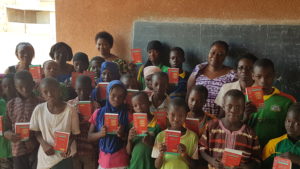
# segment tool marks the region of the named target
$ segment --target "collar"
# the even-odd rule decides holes
[[[157,125],[157,121],[156,117],[153,117],[151,121],[148,125],[149,128],[153,128]]]
[[[269,99],[271,97],[276,94],[280,94],[280,90],[274,87],[271,87],[275,90],[269,95],[265,95],[263,96],[264,100],[265,101]]]
[[[186,72],[184,70],[183,73],[179,74],[179,78],[180,76],[183,80],[186,76]]]

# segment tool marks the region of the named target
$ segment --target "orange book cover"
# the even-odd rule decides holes
[[[105,127],[106,127],[108,135],[109,134],[116,134],[117,130],[119,125],[118,114],[110,113],[105,113],[104,122]]]
[[[247,100],[252,102],[257,108],[260,108],[264,106],[264,101],[263,96],[264,96],[263,92],[262,87],[257,86],[255,87],[250,87],[246,88],[246,90]]]
[[[95,87],[95,79],[96,75],[95,72],[89,71],[85,71],[84,70],[83,75],[85,75],[91,78],[92,82],[92,87]]]
[[[54,150],[61,152],[67,152],[69,141],[70,133],[57,131],[54,133],[55,141]]]
[[[133,63],[138,64],[142,64],[142,49],[131,49],[131,58],[132,56]]]
[[[145,134],[148,130],[148,123],[147,114],[145,113],[134,113],[133,115],[133,119],[134,127],[136,131],[138,136],[144,136],[147,134]]]
[[[82,116],[84,121],[88,121],[90,118],[92,114],[93,110],[91,101],[79,101],[77,105],[79,111]]]
[[[4,120],[3,116],[0,116],[0,136],[3,136],[4,130]]]
[[[154,112],[154,115],[157,120],[157,124],[159,125],[162,130],[167,128],[167,112]]]
[[[28,122],[23,122],[21,123],[15,123],[15,133],[20,135],[21,139],[21,141],[25,141],[29,139],[30,134],[30,130],[29,129],[30,123]]]
[[[186,118],[185,125],[186,123],[186,129],[187,127],[190,131],[191,130],[197,134],[199,133],[199,128],[200,124],[199,119],[195,118]]]
[[[42,77],[42,70],[41,65],[30,65],[29,68],[29,72],[30,72],[32,76],[34,81],[38,82],[41,81]]]
[[[165,130],[165,143],[167,147],[167,149],[166,153],[177,154],[178,152],[178,148],[177,148],[180,143],[181,132],[180,131],[172,130]]]
[[[178,84],[179,80],[179,68],[168,68],[168,72],[169,82],[171,84]]]
[[[81,75],[81,73],[76,72],[72,72],[72,77],[71,84],[72,82],[72,87],[75,88],[75,86],[76,80],[79,75]]]
[[[242,155],[242,151],[231,149],[225,148],[224,153],[223,151],[222,162],[224,165],[225,166],[230,167],[234,167],[239,166],[241,161]]]
[[[274,158],[273,165],[272,169],[290,169],[292,168],[292,164],[291,160],[287,159],[277,156]]]
[[[101,100],[106,100],[106,89],[109,83],[107,82],[100,82],[99,84],[98,82],[99,94]]]
[[[139,90],[131,89],[127,89],[126,103],[130,105],[132,105],[132,101],[131,103],[132,98],[135,93],[139,92]]]

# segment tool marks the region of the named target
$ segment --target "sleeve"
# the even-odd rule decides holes
[[[94,125],[96,125],[96,121],[98,113],[99,111],[100,113],[100,109],[96,109],[98,110],[95,110],[91,117],[90,116],[89,122]]]
[[[41,111],[40,109],[40,105],[38,105],[38,107],[37,105],[33,111],[30,121],[30,130],[35,131],[40,131],[39,120],[39,115],[41,114],[40,111]]]
[[[252,148],[252,152],[251,159],[255,160],[256,162],[261,163],[261,150],[258,138],[255,134],[254,137],[255,135],[253,142]]]
[[[5,130],[13,130],[12,127],[11,110],[12,112],[11,108],[12,110],[11,106],[12,108],[12,101],[14,100],[12,100],[7,103],[7,108],[6,117],[7,115],[6,119],[5,128],[4,126]]]
[[[208,152],[208,148],[209,144],[208,145],[209,139],[209,132],[210,128],[209,130],[209,125],[207,124],[203,133],[200,139],[199,140],[199,151],[203,151]]]
[[[158,134],[155,140],[154,146],[153,147],[151,157],[154,158],[158,158],[159,154],[159,144],[162,143],[162,132]]]
[[[77,113],[76,109],[72,108],[71,110],[72,112],[71,117],[72,115],[71,119],[72,117],[71,121],[72,125],[71,123],[71,131],[73,135],[77,135],[80,134],[79,119],[78,113]]]
[[[275,144],[273,140],[271,140],[271,142],[270,140],[264,148],[262,154],[262,160],[265,160],[271,156],[276,153],[276,142]]]

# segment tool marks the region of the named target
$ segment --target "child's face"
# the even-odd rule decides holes
[[[83,101],[85,100],[89,100],[90,95],[92,90],[92,86],[85,85],[81,83],[76,83],[75,88],[76,92],[78,96],[79,100]]]
[[[92,60],[90,67],[91,65],[91,71],[96,73],[96,76],[99,77],[100,76],[101,64],[103,63],[94,60],[93,62]]]
[[[132,98],[132,104],[134,111],[134,112],[139,113],[149,113],[150,111],[150,103],[147,97],[144,97],[141,95],[137,96]]]
[[[170,54],[169,62],[172,68],[182,68],[183,61],[182,58],[184,57],[180,56],[180,54],[176,51],[171,51]]]
[[[253,61],[252,61],[248,59],[241,59],[238,63],[237,72],[238,78],[243,81],[248,81],[252,80],[253,65]]]
[[[112,76],[111,72],[107,69],[103,70],[101,73],[101,77],[103,81],[104,82],[108,82],[112,81]]]
[[[45,77],[51,77],[55,78],[56,77],[58,73],[58,69],[59,67],[57,63],[53,61],[54,62],[49,62],[46,64],[45,64],[43,69],[44,71]]]
[[[8,78],[4,78],[2,81],[2,87],[3,95],[10,98],[11,97],[16,95],[16,90],[14,85],[11,84],[15,83],[13,81],[13,79]]]
[[[20,79],[15,79],[14,81],[16,89],[16,90],[23,98],[27,98],[31,96],[34,85],[34,82],[32,81]]]
[[[148,56],[149,60],[153,63],[158,63],[159,61],[159,52],[157,50],[153,49],[152,49],[148,51]]]
[[[62,100],[60,99],[61,97],[60,90],[57,90],[57,87],[53,85],[45,84],[40,86],[40,91],[43,98],[44,98],[46,102],[54,103],[58,101],[58,100]]]
[[[108,42],[107,40],[100,38],[96,41],[96,47],[98,51],[99,51],[101,55],[106,55],[110,54],[110,51],[112,47]]]
[[[76,72],[83,73],[83,71],[87,70],[88,66],[88,64],[83,62],[84,61],[73,61],[74,68]]]
[[[299,112],[297,112],[289,111],[286,118],[285,123],[285,127],[287,131],[287,134],[294,139],[295,139],[299,140],[300,138],[300,117]]]
[[[54,52],[54,60],[61,65],[66,63],[67,61],[67,51],[63,48],[61,48],[57,50]]]
[[[117,86],[113,88],[112,88],[109,94],[109,100],[110,104],[114,107],[118,107],[123,104],[126,96],[124,89],[118,86]]]
[[[137,68],[136,64],[132,63],[129,63],[128,68],[128,73],[133,74],[131,75],[136,75],[137,73]]]
[[[202,109],[206,101],[204,100],[206,99],[204,99],[202,94],[194,90],[192,90],[189,96],[188,101],[188,105],[191,112],[197,112],[202,111]]]
[[[151,90],[153,90],[152,83],[152,75],[147,75],[149,76],[145,77],[145,83],[148,89],[149,88]]]
[[[222,66],[226,56],[226,50],[223,46],[219,45],[216,45],[212,46],[209,52],[208,60],[208,64],[214,67],[218,67]]]
[[[174,106],[170,106],[168,112],[168,119],[170,123],[172,129],[175,130],[180,130],[185,121],[187,112],[185,110],[183,107]]]
[[[165,79],[161,77],[155,76],[153,76],[152,79],[152,84],[153,92],[157,94],[165,94],[167,90],[168,85],[168,81]]]
[[[231,123],[232,124],[241,122],[241,121],[243,118],[243,113],[245,108],[245,104],[243,99],[241,98],[237,98],[230,96],[226,96],[224,100],[224,106],[223,108],[225,112],[225,119]]]
[[[272,69],[271,68],[267,68],[259,67],[255,66],[253,72],[252,77],[254,81],[255,86],[261,86],[263,88],[264,94],[270,94],[271,91],[272,93],[272,86],[275,75]]]
[[[22,46],[18,47],[18,48],[16,53],[17,57],[21,63],[26,65],[30,65],[34,55],[34,53],[32,49],[32,47],[28,46]]]

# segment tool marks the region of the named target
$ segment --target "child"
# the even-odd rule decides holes
[[[216,117],[207,112],[204,112],[203,110],[203,106],[205,105],[207,97],[208,97],[208,92],[207,88],[201,85],[195,85],[191,90],[189,94],[188,100],[188,104],[190,112],[188,112],[187,117],[190,118],[195,118],[199,119],[200,124],[199,128],[199,132],[197,133],[199,137],[201,137],[209,120],[214,119],[216,119]]]
[[[286,133],[285,126],[284,128],[284,123],[289,106],[293,103],[294,99],[290,96],[280,91],[276,88],[272,87],[273,81],[275,77],[275,70],[274,65],[272,61],[268,59],[260,59],[255,62],[254,67],[253,73],[254,85],[252,86],[260,86],[263,88],[264,98],[264,106],[257,111],[252,114],[249,121],[249,125],[255,130],[258,137],[261,147],[264,147],[268,141],[272,139],[280,136]]]
[[[30,130],[35,132],[35,136],[38,141],[40,145],[38,152],[38,161],[37,168],[42,169],[49,169],[47,168],[56,169],[73,169],[72,157],[76,152],[75,134],[76,135],[80,134],[78,114],[75,108],[68,104],[63,101],[61,97],[61,93],[58,89],[59,87],[59,83],[56,79],[52,78],[44,78],[40,83],[40,90],[42,95],[46,102],[38,105],[35,108],[30,121]],[[56,131],[70,133],[68,148],[66,153],[63,152],[59,153],[54,150],[55,136],[54,136]]]
[[[187,81],[189,77],[189,73],[183,70],[182,66],[185,61],[185,54],[182,48],[178,47],[175,47],[171,49],[170,54],[169,62],[171,66],[171,68],[179,68],[179,81],[177,85],[175,86],[171,86],[170,91],[170,96],[171,98],[176,97],[180,97],[184,99],[186,95],[187,89]]]
[[[151,101],[150,112],[152,112],[153,113],[158,111],[162,111],[166,112],[169,102],[170,99],[168,95],[166,94],[168,86],[168,76],[166,73],[162,72],[158,72],[152,75],[152,82],[153,92],[151,96],[149,97],[150,103]]]
[[[271,169],[272,167],[273,161],[275,156],[280,156],[284,158],[289,159],[293,162],[292,167],[294,169],[300,168],[300,135],[300,103],[293,103],[295,104],[291,105],[288,111],[287,116],[285,122],[285,126],[287,133],[280,137],[270,140],[263,150],[263,168],[266,169]]]
[[[34,83],[33,79],[31,75],[28,71],[20,71],[15,74],[14,79],[14,83],[17,91],[18,97],[14,98],[7,103],[7,115],[6,130],[4,134],[5,138],[6,138],[12,142],[12,148],[13,164],[15,169],[35,169],[36,167],[38,142],[36,140],[33,134],[34,133],[30,133],[30,138],[26,141],[21,141],[20,135],[15,133],[15,123],[22,122],[29,122],[32,115],[34,109],[38,104],[42,102],[40,99],[33,94]]]
[[[139,83],[142,84],[142,89],[145,89],[146,86],[144,78],[146,78],[142,75],[144,75],[143,70],[148,66],[156,66],[160,68],[162,72],[166,72],[168,71],[168,67],[164,65],[164,58],[162,54],[163,50],[163,47],[160,41],[154,40],[152,41],[150,41],[147,46],[148,58],[147,62],[139,68],[138,75],[137,80],[138,78]]]
[[[14,74],[8,74],[2,79],[2,83],[1,84],[2,88],[3,96],[6,101],[7,102],[16,97],[17,96],[17,92],[14,84]]]
[[[140,92],[138,93],[137,93],[133,96],[132,101],[133,107],[135,112],[138,113],[142,112],[147,114],[148,126],[148,131],[146,136],[138,136],[137,137],[135,128],[133,127],[130,129],[126,148],[128,154],[132,156],[131,157],[129,169],[155,169],[154,163],[154,159],[151,156],[152,149],[156,135],[160,132],[160,127],[158,126],[156,118],[150,113],[150,103],[148,97],[148,95],[144,92]]]
[[[17,57],[19,61],[20,62],[16,65],[8,67],[8,68],[5,72],[7,73],[5,74],[11,73],[15,73],[19,71],[25,70],[29,70],[29,66],[31,65],[31,62],[34,57],[34,53],[35,54],[33,46],[30,43],[26,42],[22,42],[17,45],[15,50],[15,54]]]
[[[93,144],[88,142],[87,139],[89,127],[89,123],[83,119],[83,118],[79,112],[79,117],[80,129],[81,133],[77,136],[77,153],[74,157],[73,159],[73,163],[74,169],[95,169],[96,167],[96,153],[95,148]],[[80,75],[76,80],[75,89],[78,96],[77,98],[68,101],[69,104],[75,107],[77,107],[79,101],[88,101],[90,100],[90,96],[92,89],[92,83],[91,79],[87,76],[83,75]]]
[[[98,81],[100,77],[100,72],[102,63],[106,61],[102,58],[98,56],[96,56],[92,58],[90,62],[89,69],[89,71],[95,72],[96,76],[95,82],[96,81]]]
[[[138,90],[139,88],[139,87],[138,83],[136,79],[133,75],[126,73],[128,74],[123,74],[120,79],[120,81],[124,84],[127,89],[134,89]]]
[[[145,80],[145,84],[146,86],[144,90],[145,91],[149,93],[151,93],[153,89],[152,86],[152,76],[154,73],[161,72],[160,68],[156,66],[147,66],[149,67],[145,67],[143,71]]]
[[[71,61],[73,57],[73,55],[71,47],[67,44],[63,42],[58,42],[51,47],[50,52],[49,54],[51,58],[57,62],[59,66],[57,78],[59,82],[64,82],[71,77],[71,73],[74,71],[74,67],[72,65],[67,63],[67,61]]]
[[[155,167],[162,169],[188,169],[194,167],[194,160],[198,160],[198,135],[193,132],[189,130],[184,128],[183,125],[185,121],[187,113],[187,106],[185,102],[182,98],[175,98],[171,100],[168,109],[168,117],[170,124],[169,130],[174,130],[181,131],[180,143],[178,147],[178,151],[179,155],[169,154],[165,154],[167,148],[165,142],[165,131],[160,132],[157,136],[155,142],[152,153],[152,157],[155,158]]]
[[[138,69],[138,65],[134,63],[129,63],[128,66],[128,73],[135,77],[136,78],[137,78],[138,72],[137,73]]]
[[[75,71],[75,72],[82,73],[88,69],[89,64],[89,60],[87,54],[86,54],[82,52],[78,52],[74,55],[73,60],[73,64]]]
[[[209,122],[200,140],[200,153],[203,158],[209,163],[209,168],[212,169],[216,168],[219,169],[223,169],[225,165],[221,162],[222,158],[224,149],[227,148],[242,151],[243,153],[240,166],[236,167],[243,169],[245,168],[254,169],[259,166],[260,162],[260,148],[257,137],[254,131],[247,125],[242,123],[243,115],[245,108],[245,97],[241,91],[234,89],[227,92],[224,97],[224,103],[223,107],[225,112],[225,117],[221,119],[216,119]]]
[[[88,141],[99,141],[99,151],[100,149],[98,164],[99,162],[99,169],[112,168],[118,168],[122,169],[127,167],[129,162],[129,158],[126,149],[126,139],[127,141],[126,134],[128,131],[129,125],[126,105],[124,104],[126,96],[126,89],[124,85],[119,80],[115,80],[110,82],[106,89],[107,93],[107,100],[105,106],[100,109],[96,110],[93,114],[90,120],[90,127],[88,135]],[[104,121],[105,113],[113,113],[118,114],[119,118],[119,126],[116,134],[107,134],[107,129],[104,125]]]

